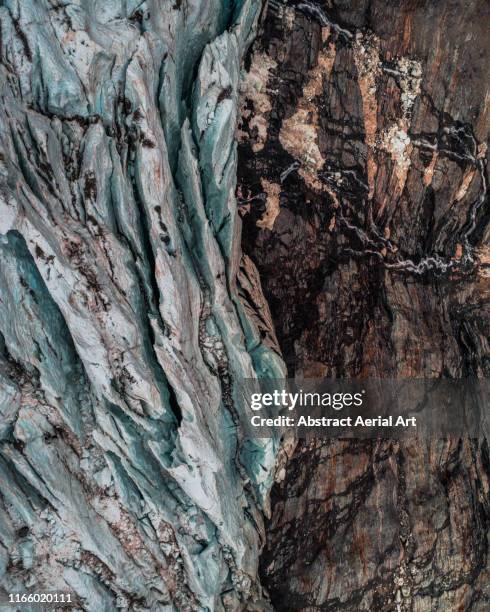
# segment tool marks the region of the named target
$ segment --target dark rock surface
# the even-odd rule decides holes
[[[237,194],[244,223],[243,247],[258,269],[284,358],[291,376],[373,377],[488,377],[490,373],[490,211],[488,203],[488,115],[489,5],[485,0],[415,1],[362,0],[282,3],[272,0],[263,13],[261,31],[246,60],[247,75],[242,83]],[[291,453],[284,479],[273,487],[273,512],[261,565],[262,579],[277,610],[441,610],[487,610],[490,606],[488,546],[489,504],[489,458],[487,441],[455,440],[424,442],[333,442],[299,446]]]

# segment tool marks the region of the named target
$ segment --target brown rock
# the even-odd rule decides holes
[[[293,13],[276,2],[270,2],[251,56],[251,73],[256,57],[268,57],[268,83],[275,91],[261,111],[267,122],[267,138],[258,150],[244,138],[239,147],[239,186],[243,192],[258,197],[268,184],[280,185],[279,207],[273,225],[263,223],[264,201],[256,198],[244,218],[243,247],[258,268],[289,374],[335,377],[485,377],[490,375],[489,226],[487,183],[489,5],[481,0],[434,1],[333,0],[296,3]],[[488,442],[467,440],[403,442],[382,440],[299,443],[273,493],[273,511],[262,561],[262,577],[276,610],[412,610],[486,610],[490,605],[488,553]],[[242,116],[242,133],[252,129],[253,117]],[[306,143],[313,154],[310,162],[304,157]],[[327,55],[333,65],[324,66]]]

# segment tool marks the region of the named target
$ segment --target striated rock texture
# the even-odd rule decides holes
[[[253,263],[239,252],[240,223],[235,198],[237,156],[235,138],[240,65],[254,33],[261,7],[257,0],[234,1],[204,0],[97,0],[65,2],[46,0],[4,0],[0,5],[0,579],[2,592],[70,591],[76,595],[76,608],[95,612],[121,610],[232,610],[262,606],[256,568],[275,456],[275,443],[244,440],[237,417],[242,400],[241,378],[284,374],[272,325]]]
[[[328,0],[284,2],[269,0],[258,37],[246,59],[247,75],[241,87],[237,196],[244,221],[243,248],[257,266],[289,374],[298,377],[490,377],[490,212],[488,200],[488,82],[490,6],[485,0]],[[489,446],[484,440],[394,441],[298,443],[274,489],[261,575],[276,610],[381,611],[481,611],[490,609],[489,535]]]

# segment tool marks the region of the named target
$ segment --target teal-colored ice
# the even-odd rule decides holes
[[[237,162],[235,139],[240,68],[255,31],[261,6],[258,0],[231,2],[212,0],[82,0],[56,3],[45,0],[5,0],[0,9],[0,585],[8,592],[71,590],[82,610],[216,610],[267,609],[257,578],[258,556],[277,450],[277,440],[246,440],[240,424],[246,399],[242,382],[246,378],[279,378],[285,374],[282,360],[255,328],[252,304],[241,301],[237,279],[241,265],[240,226],[234,194]]]

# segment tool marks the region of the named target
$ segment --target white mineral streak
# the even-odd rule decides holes
[[[408,133],[410,126],[413,108],[420,91],[422,71],[420,62],[404,57],[398,59],[394,68],[383,66],[380,59],[380,42],[378,37],[371,33],[357,32],[354,45],[354,57],[358,74],[358,79],[363,107],[364,125],[368,150],[367,159],[367,174],[369,190],[369,199],[373,198],[377,168],[375,152],[377,148],[390,154],[393,164],[395,178],[393,198],[399,196],[403,190],[411,163],[410,155],[413,147]],[[376,82],[382,72],[391,75],[396,79],[401,91],[401,116],[388,128],[380,132],[377,123],[378,103]]]
[[[377,116],[378,108],[376,94],[376,80],[380,75],[379,40],[373,33],[369,36],[357,32],[354,48],[354,56],[362,102],[364,119],[364,128],[366,135],[366,144],[368,148],[366,166],[369,191],[368,195],[369,199],[373,199],[377,167],[375,154],[377,130]]]
[[[389,153],[394,164],[394,172],[396,179],[393,194],[394,198],[399,197],[403,191],[411,164],[411,156],[413,145],[408,132],[411,124],[413,107],[420,91],[422,76],[421,62],[405,57],[400,57],[397,62],[395,69],[384,67],[384,72],[391,75],[396,79],[401,91],[401,115],[396,122],[380,134],[377,143],[379,148]]]
[[[241,256],[235,198],[236,156],[235,135],[240,65],[253,33],[261,5],[249,0],[232,16],[215,0],[182,4],[163,0],[49,5],[39,2],[5,1],[1,9],[0,114],[0,438],[0,583],[6,592],[73,590],[83,610],[224,610],[239,609],[261,596],[256,576],[262,516],[273,477],[275,442],[244,440],[239,421],[244,402],[240,379],[284,374],[277,354],[264,343],[252,317],[253,305],[240,303],[235,283]]]

